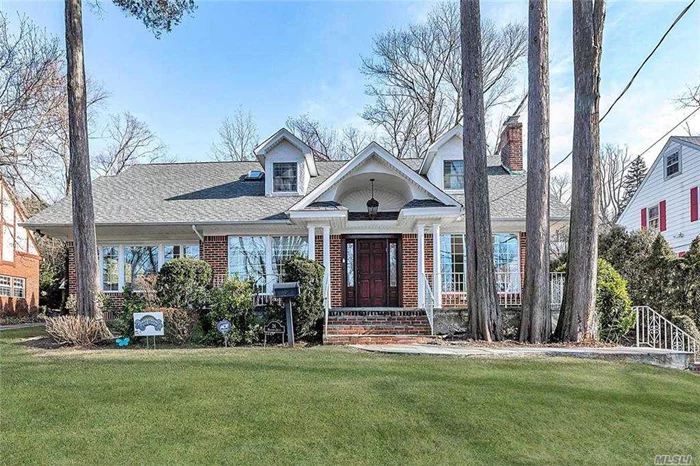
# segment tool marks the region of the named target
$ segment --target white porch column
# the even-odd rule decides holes
[[[315,226],[313,225],[308,225],[308,258],[311,260],[315,260]]]
[[[432,228],[433,244],[433,292],[435,299],[434,307],[438,308],[442,308],[442,294],[441,271],[440,234],[440,224],[433,224]]]
[[[326,309],[330,309],[330,269],[331,265],[330,260],[330,225],[325,225],[322,227],[323,231],[323,265],[325,270],[324,279],[324,284],[328,282],[329,287],[324,287],[324,302]]]
[[[425,238],[425,225],[419,224],[417,227],[417,276],[418,274],[417,280],[418,288],[417,292],[418,302],[418,308],[425,308],[425,290],[424,286],[425,258],[425,252],[424,248]]]

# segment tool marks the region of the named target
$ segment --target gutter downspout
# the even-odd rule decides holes
[[[196,235],[197,235],[201,242],[204,242],[204,238],[198,231],[195,224],[192,224],[192,229]]]

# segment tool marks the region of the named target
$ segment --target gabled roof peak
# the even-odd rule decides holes
[[[282,128],[265,140],[254,149],[254,153],[264,169],[265,163],[265,158],[269,151],[278,145],[281,141],[287,141],[301,151],[307,163],[311,176],[318,176],[318,171],[316,167],[312,149],[286,128]]]

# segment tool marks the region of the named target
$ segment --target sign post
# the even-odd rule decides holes
[[[134,336],[145,336],[147,348],[149,347],[149,337],[153,337],[153,348],[155,349],[156,345],[155,340],[155,336],[164,336],[164,318],[162,312],[142,312],[133,314],[134,326]]]
[[[286,320],[287,328],[287,341],[290,346],[294,346],[295,341],[294,336],[294,332],[292,310],[292,300],[299,296],[299,282],[288,282],[286,283],[278,283],[273,285],[273,293],[274,297],[283,299],[285,302]]]
[[[229,336],[231,329],[231,323],[228,319],[224,319],[217,322],[216,328],[224,337],[224,341],[225,347],[228,347],[229,337]]]

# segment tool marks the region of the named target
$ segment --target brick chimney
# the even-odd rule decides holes
[[[501,157],[501,164],[511,171],[523,171],[523,151],[522,124],[518,120],[518,115],[511,115],[504,123],[502,131],[499,138],[498,152]]]

